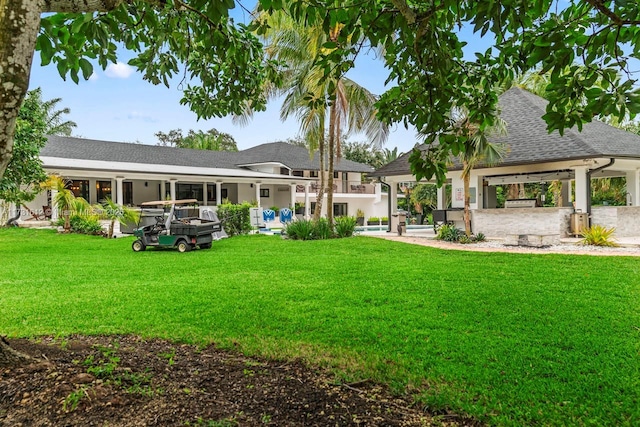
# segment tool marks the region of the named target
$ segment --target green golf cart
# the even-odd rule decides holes
[[[221,231],[221,222],[199,218],[196,199],[180,200],[150,201],[141,204],[141,212],[138,227],[134,230],[134,234],[137,238],[132,245],[133,251],[137,252],[144,251],[147,247],[170,248],[176,248],[180,252],[187,252],[198,247],[202,249],[210,249],[212,245],[213,233]],[[142,225],[143,218],[146,218],[147,225]],[[153,215],[153,220],[149,221],[149,215]]]

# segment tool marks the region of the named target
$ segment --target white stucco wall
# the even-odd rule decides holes
[[[504,237],[510,234],[539,234],[544,235],[548,234],[559,235],[561,238],[567,236],[570,231],[570,215],[574,210],[571,208],[559,208],[551,207],[546,208],[483,209],[472,211],[472,227],[474,233],[482,233],[486,236],[491,237]]]

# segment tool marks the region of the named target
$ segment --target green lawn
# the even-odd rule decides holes
[[[49,230],[0,230],[0,331],[11,336],[86,334],[135,334],[195,342],[215,342],[220,346],[241,348],[244,352],[282,358],[300,356],[313,363],[327,365],[349,379],[373,378],[416,394],[430,410],[450,409],[496,425],[638,425],[640,418],[640,258],[510,254],[445,251],[364,237],[326,241],[287,241],[271,236],[238,237],[214,243],[213,249],[182,254],[172,251],[132,252],[130,238],[110,240],[79,235],[57,235]]]

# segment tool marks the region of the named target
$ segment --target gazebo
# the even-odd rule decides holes
[[[507,151],[501,163],[492,167],[480,165],[473,170],[471,176],[471,203],[473,232],[498,237],[514,234],[536,234],[566,236],[572,233],[571,221],[579,214],[591,223],[615,228],[617,236],[640,236],[640,136],[611,126],[596,120],[584,125],[581,132],[575,129],[566,130],[562,136],[556,131],[549,133],[542,117],[546,112],[547,101],[523,89],[513,87],[500,96],[499,104],[502,118],[507,124],[507,134],[493,139],[494,143],[505,144]],[[496,209],[496,186],[504,184],[547,183],[556,181],[562,182],[562,197],[555,207],[537,207],[534,200],[509,200],[504,209]],[[626,177],[626,206],[591,206],[591,178]],[[408,160],[410,153],[406,153],[394,161],[375,171],[372,175],[389,184],[391,206],[397,206],[397,192],[400,183],[415,182],[415,177],[411,174]],[[454,164],[447,174],[447,185],[451,186],[451,209],[459,209],[465,207],[460,165]],[[438,210],[448,209],[444,186],[438,189]],[[426,151],[426,145],[417,148]]]

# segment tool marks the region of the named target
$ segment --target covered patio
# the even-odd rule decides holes
[[[494,237],[525,234],[549,235],[559,239],[571,236],[576,231],[572,225],[577,213],[586,226],[595,224],[615,228],[616,238],[640,236],[640,136],[630,133],[595,120],[585,125],[581,133],[571,128],[561,137],[557,131],[549,134],[541,117],[546,111],[546,100],[519,88],[511,88],[500,97],[501,115],[507,125],[507,136],[495,138],[492,142],[504,144],[507,150],[502,162],[495,167],[479,166],[471,172],[471,187],[472,231]],[[503,208],[497,209],[497,187],[510,184],[519,185],[525,183],[538,183],[542,186],[552,185],[559,189],[557,200],[552,201],[518,197],[506,200]],[[626,180],[625,206],[592,206],[592,179],[621,177]],[[396,211],[399,184],[416,181],[409,168],[408,153],[372,173],[390,185],[391,210]],[[438,189],[438,210],[464,208],[464,193],[460,167],[454,164],[447,174],[447,185]],[[461,218],[453,220],[458,226],[462,226]]]

